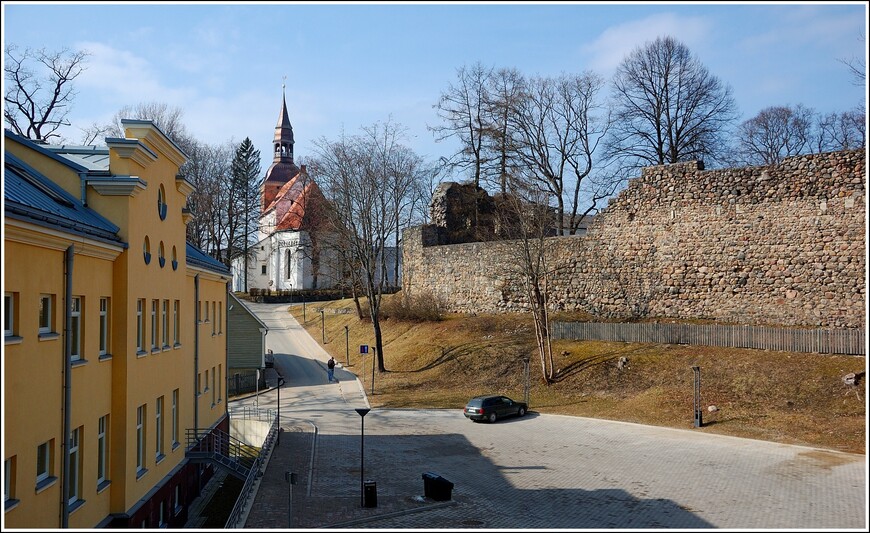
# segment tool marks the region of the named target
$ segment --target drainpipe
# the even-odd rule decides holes
[[[194,314],[195,320],[194,349],[194,428],[197,441],[199,437],[198,432],[199,427],[198,420],[198,367],[199,345],[199,323],[200,319],[199,312],[200,307],[199,286],[199,274],[194,276],[195,292],[194,304],[195,310]]]
[[[61,520],[61,528],[69,528],[69,496],[70,492],[69,479],[70,459],[68,450],[71,421],[71,357],[72,341],[70,333],[72,327],[71,304],[73,262],[74,256],[74,246],[70,244],[65,253],[65,294],[64,317],[65,321],[64,330],[64,340],[63,365],[64,381],[63,416],[61,446],[63,457],[61,504],[62,513]]]
[[[80,178],[81,186],[81,201],[84,207],[88,206],[87,202],[86,191],[87,182],[86,180],[87,172],[79,172],[78,174]]]

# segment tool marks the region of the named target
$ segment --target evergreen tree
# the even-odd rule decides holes
[[[248,291],[248,270],[249,248],[251,244],[251,235],[256,233],[259,210],[260,158],[260,151],[256,150],[250,139],[246,137],[241,143],[237,149],[231,165],[231,186],[233,200],[230,207],[231,217],[235,219],[238,223],[229,225],[234,229],[228,239],[227,262],[231,262],[233,258],[244,253],[244,290]]]

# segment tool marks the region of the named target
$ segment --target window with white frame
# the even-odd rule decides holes
[[[158,398],[157,397],[156,408],[155,428],[156,442],[155,456],[159,459],[164,455],[163,438],[163,415],[164,397],[162,396]]]
[[[81,495],[81,471],[82,467],[80,449],[80,441],[83,427],[80,427],[73,430],[70,435],[69,450],[69,474],[68,478],[69,490],[69,497],[68,502],[72,504],[79,500]]]
[[[175,300],[173,309],[174,337],[174,345],[180,345],[180,300]]]
[[[179,443],[179,389],[175,389],[172,394],[172,436],[171,434],[173,447]]]
[[[40,444],[37,451],[36,480],[37,484],[47,480],[51,475],[51,467],[52,459],[51,455],[53,451],[53,441],[51,440]]]
[[[212,335],[216,335],[216,324],[217,320],[216,319],[215,307],[215,303],[213,300],[212,305]]]
[[[145,299],[137,299],[137,352],[141,353],[144,352],[144,315]]]
[[[215,388],[216,390],[216,385],[215,381],[216,381],[215,367],[212,367],[212,379],[211,388],[212,394],[211,403],[213,407],[215,404],[216,397],[216,393]]]
[[[158,348],[158,323],[157,314],[158,312],[159,300],[154,299],[156,300],[152,300],[151,313],[151,346],[152,352]]]
[[[4,336],[15,336],[15,324],[14,320],[15,308],[15,294],[10,292],[4,292],[4,312],[3,316],[4,326]]]
[[[53,316],[53,295],[41,294],[39,301],[39,312],[38,333],[42,334],[49,333],[54,331]]]
[[[136,461],[137,471],[140,472],[144,470],[145,452],[145,422],[146,406],[142,405],[137,408],[137,422],[136,426],[137,444],[137,450]]]
[[[16,456],[13,456],[4,460],[4,503],[7,504],[16,499],[15,483],[16,471]]]
[[[222,335],[222,324],[223,320],[222,319],[223,315],[222,302],[218,302],[218,333]]]
[[[70,356],[73,361],[82,359],[82,317],[81,313],[82,307],[82,297],[71,297],[71,328],[70,332],[71,340]]]
[[[99,355],[103,356],[108,354],[109,333],[109,298],[103,297],[100,298],[99,321]]]
[[[108,419],[109,415],[104,415],[98,419],[97,444],[97,483],[98,487],[107,480],[108,468]]]
[[[224,385],[222,379],[222,366],[218,364],[217,370],[218,368],[217,385],[218,402],[222,402],[222,389]]]
[[[205,390],[202,392],[204,392],[208,391],[209,387],[209,371],[207,368],[205,371],[205,384],[204,382]]]
[[[163,528],[167,526],[165,519],[166,519],[165,514],[165,504],[164,500],[159,502],[158,521],[158,527]]]
[[[162,324],[161,325],[162,340],[163,348],[168,348],[168,337],[169,331],[168,327],[169,313],[169,300],[163,300],[162,309],[161,319]]]

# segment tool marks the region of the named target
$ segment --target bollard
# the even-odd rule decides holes
[[[694,374],[694,427],[703,427],[701,404],[700,387],[701,382],[700,377],[700,367],[696,366],[692,367]]]

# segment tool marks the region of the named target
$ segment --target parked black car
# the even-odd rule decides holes
[[[497,395],[488,395],[471,398],[464,409],[464,416],[473,421],[487,420],[493,422],[500,418],[511,416],[524,416],[527,411],[527,404],[523,402],[515,401],[505,396]]]

